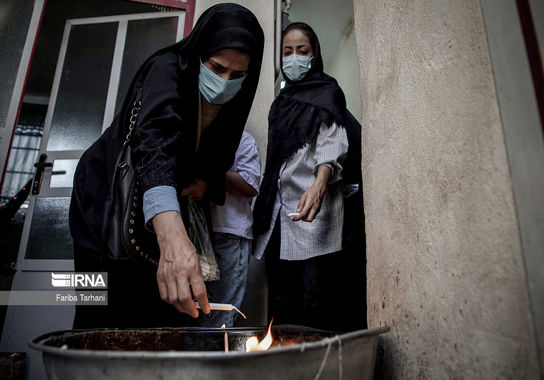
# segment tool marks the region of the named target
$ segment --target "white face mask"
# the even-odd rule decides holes
[[[310,70],[313,57],[304,56],[295,54],[290,55],[282,58],[282,65],[283,73],[292,81],[297,81],[303,78],[306,73]]]
[[[199,90],[208,103],[215,104],[224,104],[233,98],[239,91],[246,76],[230,80],[226,80],[221,77],[208,68],[201,62],[200,64],[199,83]]]

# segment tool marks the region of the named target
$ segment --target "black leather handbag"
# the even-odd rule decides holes
[[[143,214],[136,211],[138,206],[142,209],[142,201],[138,193],[138,186],[131,158],[131,149],[130,145],[141,105],[141,90],[139,90],[131,112],[129,130],[124,142],[120,153],[116,161],[110,192],[105,207],[101,240],[101,256],[102,262],[106,267],[118,265],[124,261],[132,259],[150,271],[156,271],[159,257],[159,252],[155,237],[143,227],[138,227],[144,225]],[[138,240],[132,239],[128,236],[139,236]],[[155,239],[154,243],[151,238]]]
[[[141,104],[141,88],[138,92],[131,111],[129,130],[116,163],[109,197],[106,203],[103,223],[101,248],[103,265],[118,264],[127,259],[132,259],[149,271],[156,273],[160,256],[160,252],[156,237],[154,233],[145,228],[145,223],[143,211],[143,194],[139,194],[139,185],[131,158],[131,144]],[[204,212],[201,206],[186,197],[178,198],[182,217],[188,236],[195,246],[198,254],[203,277],[205,281],[219,280],[219,272]]]

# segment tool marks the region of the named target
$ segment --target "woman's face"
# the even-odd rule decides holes
[[[236,49],[223,49],[214,53],[202,62],[206,67],[225,80],[230,80],[239,78],[243,76],[247,73],[249,66],[250,58],[248,54]]]
[[[313,50],[309,39],[304,32],[300,31],[302,30],[293,29],[286,34],[283,39],[283,44],[282,57],[286,57],[292,54],[297,54],[297,55],[313,57]]]

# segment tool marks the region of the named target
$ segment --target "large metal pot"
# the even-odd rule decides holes
[[[388,331],[387,327],[356,331],[340,335],[299,326],[272,326],[274,344],[268,351],[254,352],[245,352],[245,342],[251,335],[262,339],[267,332],[266,328],[227,328],[229,352],[224,352],[224,329],[196,328],[123,329],[74,330],[48,333],[32,340],[29,346],[42,352],[49,380],[64,379],[76,380],[81,379],[192,379],[326,379],[373,379],[378,334]]]

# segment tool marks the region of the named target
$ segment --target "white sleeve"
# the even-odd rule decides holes
[[[259,185],[261,170],[260,153],[256,142],[254,138],[245,131],[239,147],[236,152],[235,164],[231,170],[239,173],[246,182],[257,191],[259,190]]]
[[[342,179],[342,167],[339,162],[344,158],[348,150],[348,143],[347,134],[344,127],[340,126],[334,123],[329,127],[323,124],[320,128],[319,134],[317,138],[315,156],[316,165],[314,169],[314,176],[317,172],[317,170],[320,165],[326,165],[331,168],[331,175],[328,182],[329,184],[334,183]]]

